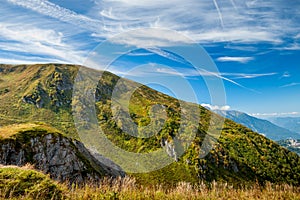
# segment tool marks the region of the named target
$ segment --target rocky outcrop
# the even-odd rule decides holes
[[[23,96],[22,101],[25,103],[33,104],[34,105],[38,108],[43,108],[46,102],[45,101],[47,98],[48,97],[46,91],[43,89],[41,84],[39,83],[32,92]]]
[[[72,75],[68,76],[68,73],[64,72],[64,69],[54,66],[49,69],[53,71],[50,74],[42,79],[40,74],[44,72],[44,68],[42,68],[37,72],[33,78],[37,83],[34,82],[28,91],[23,95],[22,100],[25,103],[33,104],[38,108],[48,108],[57,109],[61,108],[66,109],[70,109],[71,103],[73,84]]]
[[[169,157],[173,158],[176,162],[178,161],[178,157],[174,144],[170,142],[164,138],[162,138],[161,141],[161,147],[163,147],[168,155],[169,155]]]
[[[49,133],[45,131],[27,131],[25,132],[19,133],[12,137],[0,140],[1,144],[0,151],[0,164],[7,165],[13,165],[22,166],[28,163],[32,164],[37,169],[47,174],[52,178],[59,181],[68,181],[71,183],[76,183],[81,184],[87,182],[98,182],[102,177],[106,176],[113,177],[123,176],[126,174],[119,168],[111,168],[102,163],[92,156],[88,149],[86,149],[82,143],[76,140],[69,139],[58,133]]]

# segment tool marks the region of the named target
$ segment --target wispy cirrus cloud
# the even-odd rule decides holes
[[[224,76],[228,76],[232,78],[233,79],[251,79],[260,77],[273,76],[279,73],[274,72],[270,73],[251,73],[253,74],[249,73],[230,73],[222,72],[224,73],[220,73]]]
[[[288,50],[289,51],[300,50],[300,45],[297,43],[292,43],[294,44],[289,44],[286,46],[279,47],[275,47],[274,49],[279,50]]]
[[[23,61],[26,63],[32,63],[32,59],[40,60],[40,62],[47,61],[69,62],[80,63],[82,60],[82,52],[76,50],[71,46],[63,41],[64,36],[62,32],[57,32],[51,29],[42,29],[32,26],[28,25],[14,24],[2,23],[0,26],[0,38],[5,39],[5,43],[0,41],[0,47],[2,51],[10,52],[14,52],[17,54],[33,54],[36,56],[31,56],[32,58],[31,60],[29,55],[26,60],[24,56],[20,56],[14,55],[11,59],[11,63],[17,63]],[[8,58],[2,58],[2,61],[8,62]],[[19,57],[21,60],[18,61]],[[44,57],[44,59],[41,58]]]
[[[15,5],[20,6],[33,11],[41,14],[47,16],[60,20],[60,21],[69,23],[86,29],[92,31],[99,32],[101,31],[103,26],[101,21],[96,19],[93,19],[84,15],[82,15],[68,9],[62,7],[49,1],[45,0],[6,0],[9,2]]]
[[[222,62],[234,62],[245,63],[249,63],[247,62],[251,61],[255,59],[252,57],[234,57],[224,56],[226,57],[221,57],[217,58],[217,61]]]
[[[272,117],[287,116],[295,116],[300,114],[299,112],[285,112],[277,113],[279,112],[275,112],[273,113],[254,113],[250,114],[251,116],[258,117],[266,118],[267,117]]]
[[[148,63],[148,64],[140,66],[135,70],[130,70],[117,66],[111,66],[109,70],[114,73],[121,76],[138,77],[154,77],[165,76],[163,77],[172,76],[178,76],[183,77],[187,79],[193,79],[197,77],[213,77],[219,79],[237,86],[255,93],[260,93],[260,92],[251,88],[244,86],[233,79],[251,79],[259,77],[270,76],[277,74],[277,73],[254,74],[236,73],[213,72],[202,68],[184,67],[173,67],[171,68],[167,66],[163,66],[159,64],[153,63]]]
[[[16,24],[1,23],[0,26],[0,33],[1,37],[7,39],[9,42],[9,40],[13,40],[23,42],[33,43],[38,42],[42,43],[56,46],[61,47],[66,45],[62,43],[63,33],[59,32],[55,32],[54,30],[50,29],[40,29],[36,27],[31,26],[27,26],[23,24],[20,23]]]
[[[143,1],[131,0],[102,0],[90,2],[85,9],[85,13],[78,13],[71,9],[77,6],[68,6],[65,0],[58,1],[46,0],[5,0],[8,9],[3,8],[2,22],[6,23],[25,24],[29,26],[41,29],[46,29],[47,25],[56,30],[56,34],[60,32],[67,38],[76,37],[76,42],[72,41],[68,41],[68,45],[73,47],[73,50],[81,51],[85,45],[90,45],[91,41],[97,42],[113,36],[122,32],[139,28],[165,28],[174,30],[179,32],[183,37],[168,35],[161,35],[154,31],[132,36],[132,38],[124,38],[118,42],[125,44],[132,44],[138,47],[147,42],[155,46],[164,46],[180,42],[185,41],[184,37],[188,37],[192,40],[201,44],[207,44],[223,42],[229,42],[242,44],[247,43],[257,43],[262,42],[274,44],[276,48],[285,48],[285,50],[298,50],[299,45],[297,40],[300,29],[298,25],[299,17],[295,16],[290,18],[282,10],[289,10],[290,13],[295,13],[300,6],[295,3],[291,3],[287,4],[282,0],[274,2],[270,0],[264,1],[225,1],[205,0],[201,1],[193,0],[187,0],[183,2],[179,0],[169,1],[147,0]],[[292,34],[295,39],[294,43],[282,45],[284,38]],[[75,34],[80,34],[85,31],[84,39],[79,39]],[[17,16],[8,18],[8,14],[12,17],[15,10],[21,14]],[[32,16],[39,15],[31,21],[25,16]],[[47,44],[48,47],[57,48],[54,44]],[[235,62],[246,62],[244,58]],[[28,45],[28,51],[32,50],[30,45]]]
[[[300,82],[295,82],[291,83],[280,86],[280,88],[284,88],[296,86],[300,85]]]
[[[275,43],[280,43],[284,35],[290,33],[296,33],[299,29],[290,25],[297,24],[296,20],[288,19],[278,13],[281,8],[288,7],[293,10],[297,6],[288,6],[282,1],[275,2],[267,1],[262,2],[254,1],[242,1],[236,2],[232,1],[222,1],[208,0],[200,1],[188,0],[184,2],[178,0],[161,2],[162,1],[141,1],[141,2],[121,0],[105,0],[101,2],[101,8],[98,12],[103,19],[105,26],[113,32],[113,30],[126,30],[134,28],[149,27],[170,28],[185,34],[198,42],[218,42],[222,41],[245,42],[259,42],[263,41]],[[262,11],[261,7],[267,8]],[[183,5],[181,6],[173,6],[175,5]]]

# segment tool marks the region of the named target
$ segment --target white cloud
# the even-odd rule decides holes
[[[20,64],[33,64],[50,63],[65,63],[59,60],[45,59],[40,59],[42,58],[38,59],[10,59],[0,58],[0,63],[3,64],[19,65]]]
[[[296,50],[300,50],[300,45],[297,43],[293,43],[295,44],[291,44],[287,46],[280,47],[276,47],[273,49],[280,50],[288,50],[292,51]]]
[[[150,52],[154,52],[158,54],[162,53],[166,54],[166,52],[159,51],[159,49],[154,47],[160,46],[159,47],[177,46],[179,45],[190,44],[194,42],[185,36],[175,31],[171,30],[164,29],[158,28],[146,28],[144,29],[138,29],[131,31],[125,33],[117,36],[118,37],[112,37],[110,38],[110,42],[120,44],[135,46],[138,48],[147,48]]]
[[[278,74],[278,73],[273,72],[271,73],[264,73],[258,74],[252,73],[254,74],[240,73],[221,73],[221,75],[226,76],[228,76],[232,78],[233,79],[250,79],[255,78],[268,76],[272,76]]]
[[[102,22],[99,20],[92,19],[84,15],[81,15],[74,12],[68,9],[59,6],[46,0],[6,0],[9,2],[15,5],[17,5],[34,11],[43,15],[51,17],[60,20],[60,21],[70,23],[79,27],[85,28],[85,29],[97,32],[101,32],[101,27],[103,27]]]
[[[222,106],[214,105],[204,103],[200,105],[211,110],[220,110],[225,111],[230,110],[230,106],[226,105]]]
[[[187,35],[195,40],[203,43],[216,42],[227,42],[229,41],[237,43],[245,43],[262,42],[277,43],[281,43],[282,41],[278,35],[267,31],[268,30],[261,30],[251,31],[246,28],[234,27],[236,28],[223,29],[219,29],[215,30],[215,29],[208,30],[198,33],[191,33],[190,31],[186,32]]]
[[[83,59],[80,51],[76,51],[73,47],[63,41],[64,37],[63,33],[55,31],[51,29],[42,29],[34,27],[29,25],[15,24],[2,23],[0,26],[0,38],[4,38],[7,42],[0,42],[0,46],[1,50],[13,52],[32,54],[41,55],[47,55],[48,58],[45,58],[44,61],[55,60],[62,62],[81,63]],[[12,58],[10,63],[15,63],[14,58]],[[6,62],[9,62],[8,58],[4,58]],[[32,61],[28,61],[24,63],[27,63]],[[55,57],[52,60],[51,57]]]
[[[246,87],[231,79],[224,76],[222,76],[222,74],[214,72],[210,72],[206,70],[202,69],[197,69],[204,74],[217,77],[221,79],[229,82],[242,88],[256,93],[261,93],[253,89]]]
[[[261,118],[268,117],[273,117],[282,116],[286,116],[299,115],[300,113],[298,112],[285,112],[279,113],[276,112],[272,113],[254,113],[250,114],[251,116],[258,117],[263,117]]]
[[[188,62],[185,59],[181,58],[178,56],[172,54],[159,48],[147,48],[146,50],[153,53],[166,58],[174,61],[177,62],[185,64]]]
[[[154,55],[154,53],[148,52],[132,52],[125,54],[128,56],[149,56]],[[122,52],[121,54],[123,54]]]
[[[27,26],[23,24],[13,24],[1,23],[0,26],[0,36],[8,40],[13,40],[22,42],[26,41],[27,42],[36,43],[40,42],[41,43],[52,45],[60,46],[64,46],[63,42],[62,44],[63,33],[59,32],[55,32],[54,30],[46,29],[40,29],[35,27],[29,26]]]
[[[230,110],[230,106],[226,105],[224,106],[223,106],[219,109],[222,110]]]
[[[252,57],[234,57],[224,56],[226,57],[221,57],[217,58],[217,61],[224,62],[235,62],[246,63],[252,60],[254,60],[254,58]]]
[[[213,0],[214,4],[216,8],[216,10],[219,16],[220,22],[223,29],[224,27],[223,17],[219,7],[219,5],[216,0]]]
[[[296,86],[300,85],[300,83],[296,82],[292,82],[294,83],[285,84],[287,85],[280,86],[280,88],[284,88]]]
[[[84,45],[90,45],[89,41],[99,41],[123,32],[140,28],[162,28],[171,29],[179,32],[183,36],[153,31],[140,31],[122,38],[115,42],[127,44],[138,46],[165,46],[185,43],[189,41],[195,41],[201,44],[208,44],[229,41],[233,44],[238,44],[265,42],[274,44],[276,48],[280,48],[284,50],[300,50],[297,40],[294,44],[283,44],[283,39],[290,35],[295,35],[295,39],[299,38],[299,26],[296,18],[283,16],[280,11],[285,9],[295,14],[298,8],[289,4],[285,4],[280,1],[274,2],[270,0],[262,1],[240,1],[230,0],[226,1],[208,0],[188,0],[184,1],[178,0],[169,1],[149,0],[140,1],[136,0],[98,0],[88,5],[91,7],[84,9],[88,12],[80,14],[46,0],[7,0],[3,2],[9,6],[1,8],[2,16],[0,16],[1,24],[14,24],[23,27],[30,27],[27,32],[23,30],[17,30],[22,36],[12,33],[15,42],[24,43],[23,50],[37,52],[38,48],[51,56],[63,58],[69,57],[80,61]],[[21,50],[20,46],[8,41],[2,43],[7,49],[12,51],[16,49]],[[78,33],[86,32],[86,39],[76,38]],[[66,42],[65,38],[72,37],[76,37],[75,41]],[[247,62],[243,59],[235,62]],[[3,28],[11,30],[11,26]],[[36,32],[41,30],[44,35]],[[28,42],[24,41],[27,36]],[[24,9],[14,9],[20,7]],[[89,46],[89,50],[94,47]]]
[[[176,30],[184,34],[192,39],[203,43],[228,41],[239,42],[258,42],[263,41],[275,43],[281,42],[281,36],[290,31],[296,31],[290,27],[282,27],[287,26],[292,22],[287,23],[285,18],[281,18],[276,9],[279,5],[275,3],[262,3],[268,8],[268,12],[260,10],[261,4],[247,4],[243,1],[236,3],[232,0],[219,2],[212,0],[206,0],[200,1],[188,0],[183,2],[178,0],[170,1],[146,1],[108,0],[104,0],[98,13],[104,18],[104,25],[109,28],[111,32],[118,32],[118,30],[128,30],[136,28],[148,27],[167,28]]]
[[[68,23],[92,32],[94,37],[107,38],[125,31],[140,28],[147,28],[151,27],[172,29],[184,34],[194,40],[201,43],[206,43],[227,41],[238,42],[260,42],[262,41],[274,43],[282,42],[281,38],[286,34],[290,32],[296,32],[298,26],[293,25],[295,22],[280,16],[276,10],[283,6],[278,3],[272,3],[268,1],[258,3],[258,2],[241,1],[237,2],[232,0],[228,1],[205,0],[201,1],[193,0],[187,0],[183,2],[179,0],[168,1],[148,0],[141,1],[133,0],[109,0],[95,1],[95,6],[90,8],[89,16],[80,14],[47,1],[41,0],[6,0],[10,3],[33,11],[40,14]],[[142,39],[156,38],[158,37],[157,33],[145,33]],[[126,40],[119,41],[125,43],[129,42],[138,45],[142,42],[138,41],[134,37]],[[162,36],[163,40],[167,38],[172,41],[183,40],[177,36],[167,35],[169,36]],[[263,11],[260,9],[262,5],[269,9]],[[162,42],[163,46],[166,43]]]

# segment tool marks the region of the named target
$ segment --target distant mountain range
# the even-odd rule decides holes
[[[270,121],[275,124],[279,126],[287,129],[294,132],[299,133],[300,133],[300,117],[276,117],[278,118],[273,118],[267,119]]]
[[[291,120],[290,118],[291,123],[288,119],[284,120],[284,118],[278,118],[276,122],[277,122],[277,126],[276,124],[274,124],[267,120],[261,119],[254,117],[242,112],[232,110],[228,111],[219,110],[215,111],[215,112],[225,117],[243,125],[253,130],[254,131],[264,135],[270,139],[274,140],[275,141],[284,140],[288,138],[292,138],[296,139],[300,138],[300,134],[296,132],[295,132],[291,130],[295,130],[296,126],[297,125],[300,131],[300,124],[299,124],[294,125],[296,123]],[[294,129],[292,129],[288,130],[287,127],[295,127]],[[283,125],[282,124],[286,126],[282,126],[284,127],[278,126],[279,125]],[[300,118],[298,118],[299,123],[300,122]]]

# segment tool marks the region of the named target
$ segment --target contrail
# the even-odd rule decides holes
[[[234,81],[219,74],[214,72],[211,72],[201,68],[202,69],[198,69],[198,70],[206,73],[212,76],[214,76],[221,79],[229,82],[242,88],[253,92],[256,93],[261,94],[261,92],[255,90],[244,86]]]
[[[230,0],[231,3],[235,10],[237,10],[237,7],[234,1],[235,0]]]
[[[102,21],[96,20],[80,14],[78,14],[68,9],[61,7],[56,4],[49,2],[51,1],[39,0],[7,0],[8,2],[13,4],[24,8],[29,9],[43,15],[51,17],[67,23],[73,24],[74,25],[100,34],[103,33],[103,25]]]
[[[213,0],[215,6],[218,13],[222,28],[224,28],[224,26],[222,14],[219,8],[218,4],[216,0]]]

